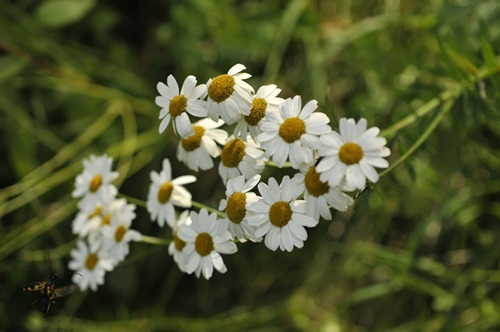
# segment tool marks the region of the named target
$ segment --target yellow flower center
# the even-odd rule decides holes
[[[235,192],[229,197],[226,210],[228,219],[232,222],[236,224],[240,224],[246,214],[246,195],[241,192]]]
[[[214,249],[213,239],[212,239],[211,235],[205,232],[197,235],[195,242],[195,249],[201,257],[202,256],[206,256],[210,254]]]
[[[312,166],[308,171],[305,177],[304,183],[307,190],[311,195],[317,197],[325,194],[329,192],[330,188],[327,182],[324,182],[320,181],[320,174],[316,171],[314,166]]]
[[[355,164],[359,162],[363,157],[363,153],[362,149],[358,144],[354,143],[350,142],[352,143],[346,143],[340,148],[339,153],[339,158],[344,164],[349,165]]]
[[[253,105],[251,109],[249,116],[245,116],[245,120],[249,125],[256,126],[265,115],[265,112],[267,108],[267,103],[265,99],[263,98],[255,98],[253,101]]]
[[[279,135],[284,141],[288,143],[292,143],[300,139],[300,138],[306,131],[305,122],[304,124],[303,120],[297,117],[293,117],[285,120],[281,125],[279,129]]]
[[[177,251],[182,251],[186,244],[187,243],[178,237],[178,232],[177,230],[174,234],[173,239],[175,247]]]
[[[208,95],[215,103],[220,103],[224,101],[231,96],[234,92],[235,81],[233,77],[227,74],[223,74],[218,76],[214,78],[208,88]]]
[[[109,225],[111,222],[112,214],[110,214],[112,213],[108,214],[102,218],[101,225]]]
[[[165,182],[160,188],[158,192],[158,201],[162,204],[164,204],[169,201],[171,194],[173,190],[173,186],[171,182]]]
[[[195,150],[201,145],[202,139],[203,136],[205,132],[205,128],[201,126],[195,126],[197,125],[193,126],[194,134],[194,135],[187,137],[189,138],[183,139],[181,137],[181,142],[182,146],[186,151],[190,152]]]
[[[98,261],[99,260],[97,255],[94,253],[90,253],[87,257],[85,263],[85,267],[89,270],[93,270]]]
[[[235,138],[226,143],[224,147],[221,154],[221,161],[223,165],[229,168],[234,168],[238,166],[242,160],[245,155],[245,143],[241,139]]]
[[[88,219],[91,219],[100,215],[102,210],[101,206],[97,206],[94,211],[93,213],[92,211],[92,213],[88,215]]]
[[[96,174],[90,182],[89,187],[89,191],[93,193],[97,192],[97,191],[100,187],[102,183],[102,176],[98,174],[97,176]]]
[[[186,111],[187,105],[188,100],[182,95],[177,95],[170,101],[169,108],[169,113],[171,114],[172,118],[175,118],[180,115],[184,112]]]
[[[127,229],[123,226],[121,225],[116,229],[115,234],[115,240],[118,244],[120,242],[127,231]]]
[[[292,212],[291,208],[288,202],[283,201],[279,201],[275,203],[270,207],[269,215],[270,221],[274,226],[281,228],[287,225],[290,220],[291,220]]]

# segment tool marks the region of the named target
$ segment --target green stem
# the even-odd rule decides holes
[[[464,87],[462,87],[457,89],[457,88],[448,90],[444,92],[439,96],[432,99],[427,102],[420,107],[413,113],[407,116],[381,132],[380,135],[387,138],[391,138],[395,135],[400,131],[417,121],[440,105],[442,102],[452,100],[454,102],[463,91]]]
[[[414,112],[381,132],[380,135],[389,139],[424,116],[432,111],[444,102],[450,101],[454,101],[466,90],[472,87],[482,81],[499,73],[500,67],[495,70],[489,70],[486,68],[481,68],[478,73],[473,79],[458,86],[447,90],[443,92],[437,97],[430,100],[421,106]]]
[[[226,214],[216,209],[210,207],[201,203],[194,201],[192,201],[192,206],[200,209],[204,208],[208,210],[209,212],[216,213],[219,217],[224,218],[226,217]]]
[[[134,204],[142,207],[147,208],[147,204],[145,201],[129,196],[122,193],[118,193],[118,196],[126,199],[129,203],[133,203]]]
[[[437,126],[443,119],[445,115],[451,108],[455,101],[456,100],[447,100],[442,106],[439,112],[424,132],[414,144],[410,148],[406,153],[389,167],[379,174],[380,177],[384,176],[400,165],[414,153],[430,136]]]
[[[201,203],[194,201],[192,201],[192,206],[197,208],[200,209],[204,208],[208,210],[210,212],[215,212],[219,217],[224,218],[226,217],[226,214],[218,210]],[[124,198],[129,202],[145,208],[147,207],[147,203],[145,201],[137,199],[119,192],[118,196]]]
[[[412,124],[425,115],[433,110],[440,105],[442,105],[440,110],[425,131],[406,153],[389,167],[380,173],[379,177],[385,176],[408,159],[430,136],[437,126],[443,119],[445,115],[451,108],[457,99],[462,95],[464,91],[472,87],[482,81],[497,74],[500,67],[495,70],[489,70],[482,68],[474,79],[461,85],[460,87],[447,90],[440,94],[440,96],[432,99],[420,107],[413,113],[404,118],[380,133],[380,135],[389,138],[395,135],[396,133]],[[368,189],[369,189],[370,183],[362,190],[354,197],[357,197]]]
[[[172,240],[168,239],[159,238],[150,236],[142,235],[141,236],[141,242],[156,245],[164,245],[166,246],[170,244]]]

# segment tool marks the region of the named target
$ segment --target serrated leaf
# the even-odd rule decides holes
[[[56,28],[63,27],[76,22],[83,18],[95,5],[95,0],[47,0],[37,7],[36,12],[37,18],[45,25]]]

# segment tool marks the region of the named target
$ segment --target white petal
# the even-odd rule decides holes
[[[188,98],[190,97],[195,87],[197,82],[195,76],[191,75],[189,75],[185,80],[183,83],[180,93],[181,94]]]
[[[176,178],[172,180],[172,183],[176,185],[182,185],[191,183],[196,182],[197,178],[195,176],[191,175],[185,175]]]
[[[229,69],[228,74],[232,76],[246,69],[247,68],[243,65],[241,64],[237,64],[235,65]]]
[[[270,250],[275,251],[278,247],[280,243],[279,238],[277,233],[277,229],[275,227],[271,227],[269,231],[266,235],[265,240],[265,244]]]
[[[299,118],[303,120],[307,119],[317,108],[318,107],[318,103],[315,99],[311,100],[305,105],[300,113]],[[326,115],[324,116],[328,119],[326,123],[330,122],[329,121],[328,117]]]
[[[171,118],[170,114],[164,117],[160,124],[159,131],[160,134],[164,132],[167,127],[169,123]]]
[[[286,226],[281,228],[281,236],[282,234],[281,240],[283,244],[286,251],[290,252],[293,250],[294,244],[294,243],[291,231],[290,231],[289,227]]]
[[[213,263],[214,268],[221,273],[225,273],[227,271],[222,258],[220,254],[215,251],[214,250],[211,254],[211,258]]]
[[[174,96],[179,95],[179,87],[177,83],[177,82],[173,76],[174,75],[169,75],[167,78],[167,82],[169,90],[169,92],[168,96],[171,100]]]

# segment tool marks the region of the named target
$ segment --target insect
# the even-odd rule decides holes
[[[76,288],[75,284],[71,284],[64,287],[59,288],[55,288],[54,282],[57,278],[62,277],[66,273],[59,274],[55,274],[52,269],[50,258],[49,255],[49,264],[50,276],[44,281],[30,283],[32,284],[21,289],[25,291],[41,292],[41,295],[33,302],[29,305],[27,307],[31,306],[38,302],[41,298],[43,302],[42,311],[45,318],[50,308],[51,304],[56,304],[55,299],[61,297],[68,295],[74,292]]]

